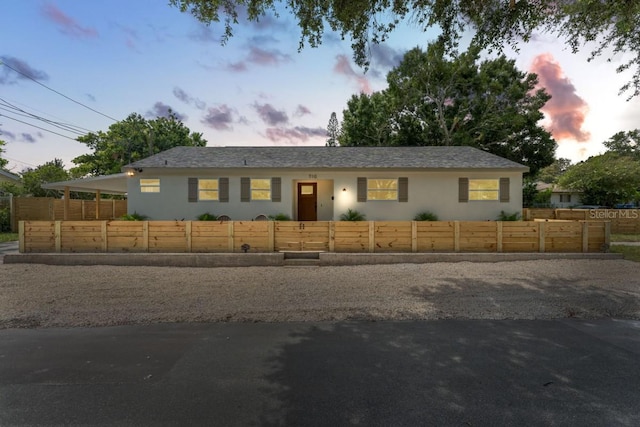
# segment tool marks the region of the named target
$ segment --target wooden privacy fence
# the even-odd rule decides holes
[[[609,242],[609,223],[600,221],[583,221],[469,222],[447,221],[426,222],[406,221],[319,222],[237,221],[220,222],[198,221],[21,221],[19,228],[20,252],[244,252],[304,251],[357,252],[599,252],[607,250]]]
[[[42,197],[15,197],[13,200],[13,224],[18,224],[19,221],[38,220],[64,220],[64,200]],[[87,200],[69,199],[69,203],[68,220],[108,220],[117,218],[127,213],[127,200],[100,200],[99,218],[96,218],[96,200]]]
[[[640,233],[640,209],[553,209],[531,208],[525,208],[523,211],[523,220],[547,219],[574,220],[609,221],[611,224],[611,232],[622,234],[636,234]]]

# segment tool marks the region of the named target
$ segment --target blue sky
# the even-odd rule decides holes
[[[172,108],[192,131],[202,132],[209,146],[324,145],[326,128],[331,112],[336,112],[340,121],[348,99],[354,94],[384,89],[386,73],[400,60],[404,51],[416,46],[426,47],[436,33],[408,26],[401,27],[384,46],[372,46],[372,67],[366,74],[353,63],[349,42],[327,33],[321,48],[298,50],[299,30],[285,10],[278,19],[269,17],[258,23],[242,23],[235,27],[234,36],[224,47],[219,43],[223,25],[207,27],[161,0],[116,0],[100,1],[66,0],[26,0],[5,2],[0,37],[0,60],[77,102],[72,101],[0,65],[0,138],[8,143],[4,157],[9,159],[9,169],[16,172],[60,157],[68,168],[73,166],[71,159],[90,150],[83,144],[73,140],[77,134],[17,114],[6,103],[50,120],[71,124],[85,131],[107,130],[113,119],[121,120],[133,112],[152,118]],[[618,96],[618,89],[628,76],[615,74],[616,58],[610,64],[604,57],[588,63],[585,54],[573,55],[552,35],[538,35],[517,53],[509,52],[521,70],[538,72],[554,101],[547,105],[545,123],[560,144],[556,155],[578,161],[603,151],[601,143],[616,132],[640,127],[640,101]]]

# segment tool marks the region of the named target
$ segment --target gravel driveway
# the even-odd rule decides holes
[[[539,260],[489,263],[446,263],[316,267],[173,268],[165,267],[59,266],[29,264],[0,264],[0,328],[25,327],[90,326],[164,322],[237,321],[241,322],[364,320],[438,319],[447,318],[476,319],[549,319],[571,317],[640,319],[640,269],[638,263],[622,260]]]

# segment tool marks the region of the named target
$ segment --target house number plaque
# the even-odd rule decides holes
[[[313,179],[317,179],[317,174],[310,174],[309,173],[308,178]]]

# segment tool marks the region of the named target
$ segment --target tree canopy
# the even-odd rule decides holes
[[[2,156],[5,151],[5,149],[3,148],[6,144],[6,142],[2,140],[0,140],[0,169],[1,169],[5,168],[8,163],[8,160],[3,158]]]
[[[611,56],[626,54],[617,70],[635,69],[631,79],[621,88],[621,92],[631,91],[630,97],[640,94],[640,2],[625,0],[450,0],[380,0],[358,1],[274,0],[170,0],[170,4],[177,7],[183,12],[189,12],[204,23],[224,22],[225,34],[221,42],[225,43],[233,34],[233,27],[242,18],[252,21],[258,21],[268,15],[277,15],[282,6],[293,14],[301,31],[300,50],[307,44],[312,47],[320,45],[327,28],[351,40],[355,63],[366,67],[369,63],[368,54],[370,43],[383,43],[402,21],[408,21],[423,30],[436,26],[440,28],[449,48],[455,47],[463,32],[472,32],[474,43],[481,47],[501,51],[506,45],[517,49],[519,43],[528,41],[540,31],[561,37],[574,53],[588,46],[591,59],[601,55]]]
[[[394,145],[398,146],[445,145],[469,145],[529,166],[531,175],[553,162],[556,144],[551,135],[537,123],[544,117],[540,110],[550,97],[543,89],[536,89],[537,76],[519,71],[515,66],[515,62],[503,56],[479,62],[479,49],[472,47],[469,51],[448,57],[441,42],[429,46],[426,52],[417,47],[407,53],[400,64],[387,75],[388,89],[370,94],[353,95],[344,112],[340,145]]]
[[[71,171],[75,176],[93,176],[120,173],[122,166],[176,146],[206,146],[206,142],[200,133],[192,133],[171,111],[168,117],[159,117],[153,120],[148,120],[135,113],[131,114],[125,119],[110,126],[107,132],[89,133],[76,139],[93,149],[92,153],[79,156],[71,161],[77,165]]]
[[[326,146],[338,146],[338,140],[340,132],[340,126],[335,112],[332,112],[328,123],[327,130],[327,135]]]
[[[53,197],[60,198],[61,192],[57,190],[42,189],[42,185],[48,183],[68,180],[72,176],[65,169],[64,165],[61,159],[55,159],[35,168],[29,168],[21,173],[23,185],[23,190],[24,194],[29,194],[35,197]]]

